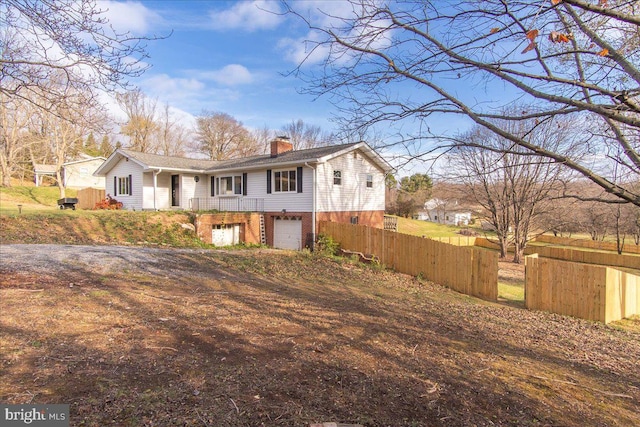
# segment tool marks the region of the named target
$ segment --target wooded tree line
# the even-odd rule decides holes
[[[36,164],[46,164],[55,165],[58,172],[57,181],[62,182],[60,174],[63,163],[74,159],[81,153],[96,156],[109,156],[114,149],[122,147],[136,151],[173,156],[192,156],[205,157],[215,161],[267,153],[269,141],[279,134],[289,135],[296,149],[310,148],[333,143],[332,135],[324,133],[319,127],[307,124],[300,120],[292,121],[277,131],[266,128],[251,130],[227,113],[204,111],[196,117],[194,125],[176,115],[168,104],[159,106],[157,101],[146,96],[137,88],[117,95],[117,101],[125,116],[125,120],[117,121],[101,108],[92,109],[89,104],[80,114],[61,102],[47,109],[40,108],[39,103],[0,95],[0,112],[2,139],[0,146],[0,168],[3,186],[11,186],[10,177],[21,177],[31,175]]]
[[[602,240],[605,236],[616,237],[619,252],[625,244],[640,244],[640,208],[632,203],[619,203],[619,199],[583,177],[546,157],[521,154],[522,148],[513,146],[511,141],[481,126],[476,126],[459,138],[450,151],[434,186],[427,175],[416,174],[402,179],[399,183],[392,179],[386,180],[390,189],[388,196],[388,211],[404,216],[411,216],[424,208],[424,202],[430,197],[438,200],[440,214],[466,207],[496,235],[502,258],[506,257],[509,249],[513,250],[515,263],[523,261],[524,251],[529,241],[537,235],[546,232],[563,235],[575,233],[588,233],[593,240]],[[549,150],[579,150],[583,136],[583,124],[563,117],[558,117],[532,127],[525,120],[514,122],[503,119],[494,119],[495,123],[511,133]]]

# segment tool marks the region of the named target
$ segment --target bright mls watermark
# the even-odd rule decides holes
[[[65,404],[36,404],[14,405],[0,404],[0,427],[28,426],[39,427],[69,427],[69,405]]]

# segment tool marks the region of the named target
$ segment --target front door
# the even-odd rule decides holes
[[[176,206],[180,206],[180,196],[179,179],[179,175],[171,175],[171,206],[176,207]]]

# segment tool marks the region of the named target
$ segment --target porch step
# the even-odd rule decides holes
[[[264,215],[260,215],[260,235],[261,243],[262,245],[266,245],[266,241],[265,224]]]

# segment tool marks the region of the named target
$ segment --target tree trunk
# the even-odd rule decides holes
[[[60,194],[60,198],[65,198],[66,196],[66,187],[65,189],[62,173],[62,168],[58,168],[56,171],[56,177],[59,190]]]

